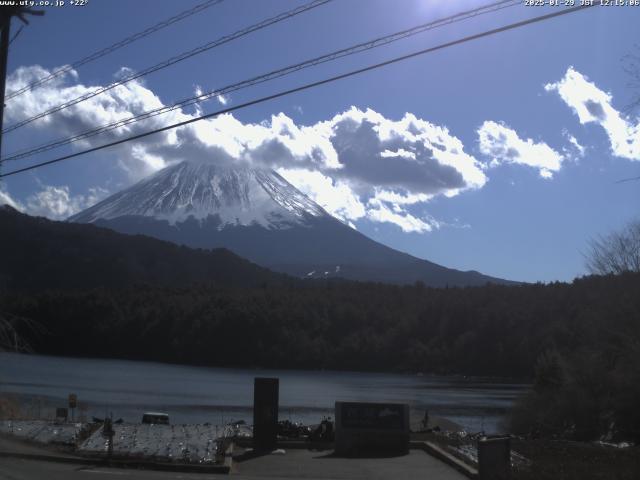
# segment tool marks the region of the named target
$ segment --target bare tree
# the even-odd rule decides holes
[[[624,109],[625,112],[630,115],[636,110],[640,108],[640,44],[635,45],[636,52],[625,55],[622,58],[622,67],[629,77],[628,87],[635,92],[633,97],[628,105]],[[623,183],[631,181],[636,181],[640,180],[640,176],[628,178],[623,179],[615,183]]]
[[[637,108],[640,107],[640,44],[636,45],[636,52],[622,56],[622,68],[627,73],[629,78],[628,87],[633,90],[639,92],[632,100],[630,104],[624,109],[629,113],[630,113]]]
[[[24,338],[20,332],[27,332],[32,335],[40,335],[46,333],[46,329],[39,323],[25,318],[6,313],[0,312],[0,351],[31,352],[33,351],[32,347]]]
[[[627,224],[622,230],[592,239],[589,243],[590,245],[590,250],[586,257],[586,265],[589,272],[593,274],[603,275],[610,274],[618,274],[626,272],[640,272],[640,219],[636,219]]]

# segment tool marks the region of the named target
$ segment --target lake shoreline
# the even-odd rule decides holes
[[[266,372],[275,370],[280,371],[302,372],[368,374],[387,374],[437,378],[453,378],[475,380],[485,382],[496,382],[508,384],[531,384],[533,379],[529,377],[518,377],[483,375],[477,375],[458,373],[439,373],[424,371],[376,370],[333,369],[315,368],[276,367],[227,365],[209,365],[205,364],[168,362],[160,360],[121,356],[89,356],[40,352],[4,352],[19,355],[45,357],[68,358],[79,360],[92,360],[121,361],[145,363],[166,366],[187,367],[209,369],[218,369],[262,372]]]
[[[276,370],[266,369],[252,370],[236,368],[200,367],[161,363],[1,353],[0,358],[0,392],[24,396],[33,413],[42,407],[43,402],[51,407],[66,407],[68,394],[75,393],[88,416],[104,417],[105,413],[113,412],[114,419],[137,422],[145,411],[167,412],[176,423],[212,423],[223,424],[233,420],[252,420],[253,382],[256,377],[280,377],[280,414],[282,419],[316,425],[326,416],[333,416],[335,401],[366,401],[409,404],[412,412],[412,422],[418,424],[428,409],[430,416],[444,418],[463,426],[468,431],[497,431],[500,423],[516,399],[529,388],[528,384],[490,382],[468,377],[342,371]]]
[[[640,472],[640,446],[632,446],[625,448],[616,448],[591,442],[578,442],[555,439],[530,439],[513,437],[511,441],[512,452],[517,460],[511,475],[514,480],[554,480],[558,478],[558,472],[563,472],[562,478],[566,480],[600,480],[604,478],[618,478],[624,480],[635,480]],[[0,432],[0,451],[10,455],[9,451],[26,458],[31,456],[42,461],[46,456],[49,461],[68,461],[68,457],[74,457],[81,461],[95,462],[97,457],[76,456],[76,450],[68,446],[40,443]],[[471,456],[461,455],[448,446],[460,446],[460,436],[456,436],[452,431],[442,431],[437,433],[413,433],[410,438],[414,442],[431,442],[472,468],[477,468],[477,464]],[[466,445],[473,447],[476,439],[467,437]],[[290,442],[284,447],[288,452],[291,447]],[[311,443],[306,447],[301,444],[303,448],[312,448]],[[136,462],[136,456],[123,458],[132,458]]]

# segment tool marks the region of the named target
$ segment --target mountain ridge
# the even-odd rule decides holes
[[[300,223],[305,216],[317,217],[330,216],[326,211],[294,187],[275,171],[258,169],[221,167],[213,164],[186,162],[181,162],[165,168],[87,209],[68,218],[70,222],[92,223],[99,219],[108,220],[123,216],[143,216],[167,221],[173,225],[192,217],[198,220],[206,219],[215,211],[220,218],[220,226],[257,224],[267,227],[286,228],[288,223]]]
[[[87,222],[128,234],[142,234],[194,248],[227,248],[240,256],[269,269],[302,278],[339,277],[352,280],[402,284],[421,282],[429,286],[476,286],[488,283],[514,284],[518,283],[484,275],[475,271],[458,271],[393,249],[369,238],[333,217],[274,171],[243,168],[220,167],[212,164],[182,162],[170,166],[142,180],[136,184],[69,218],[69,222]]]
[[[187,287],[196,283],[222,287],[257,287],[267,285],[288,285],[295,280],[283,274],[275,273],[239,257],[227,249],[203,250],[189,248],[153,238],[140,235],[133,236],[120,233],[94,225],[52,221],[42,217],[33,217],[19,212],[11,207],[5,205],[0,207],[0,288],[35,290],[51,288],[76,288],[83,289],[97,287],[121,288],[141,284],[160,286]]]

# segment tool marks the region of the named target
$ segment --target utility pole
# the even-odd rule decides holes
[[[0,52],[0,158],[2,155],[2,135],[4,111],[5,88],[6,80],[6,75],[8,56],[8,48],[10,40],[10,33],[11,15],[7,15],[5,9],[0,12],[1,17]],[[0,162],[0,173],[3,165]]]
[[[0,127],[0,158],[2,155],[2,137],[4,110],[4,105],[8,55],[10,39],[10,30],[12,17],[16,16],[25,24],[29,24],[24,15],[35,15],[40,16],[44,15],[44,11],[33,10],[27,7],[15,6],[0,7],[0,26],[1,30],[0,39]],[[2,167],[0,162],[0,172]]]

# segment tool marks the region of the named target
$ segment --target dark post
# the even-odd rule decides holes
[[[108,456],[112,458],[113,450],[113,438],[115,434],[113,428],[112,417],[106,417],[104,421],[102,436],[108,439]]]
[[[5,92],[6,76],[8,56],[8,50],[10,39],[10,35],[11,15],[1,14],[0,21],[2,22],[0,26],[2,28],[0,42],[1,42],[0,47],[0,156],[1,158],[2,146],[2,132],[3,126],[4,106]]]
[[[477,446],[478,454],[479,480],[511,480],[511,465],[510,442],[510,437],[506,436],[497,436],[495,437],[483,437],[479,439]]]
[[[77,395],[75,394],[69,394],[68,399],[68,403],[70,410],[71,408],[72,416],[72,422],[76,421],[75,420],[75,409],[77,405]]]
[[[29,24],[24,15],[35,15],[40,16],[44,15],[44,11],[34,10],[25,6],[12,5],[0,8],[0,26],[1,30],[0,39],[0,127],[0,158],[2,150],[2,137],[3,123],[6,77],[8,56],[8,52],[10,41],[10,33],[11,17],[16,16],[25,24]]]
[[[254,448],[257,450],[270,451],[276,449],[277,439],[279,397],[279,378],[254,378],[254,419],[253,436]]]
[[[56,408],[56,421],[60,420],[61,421],[65,421],[65,423],[68,419],[68,409],[64,407],[60,407]]]

